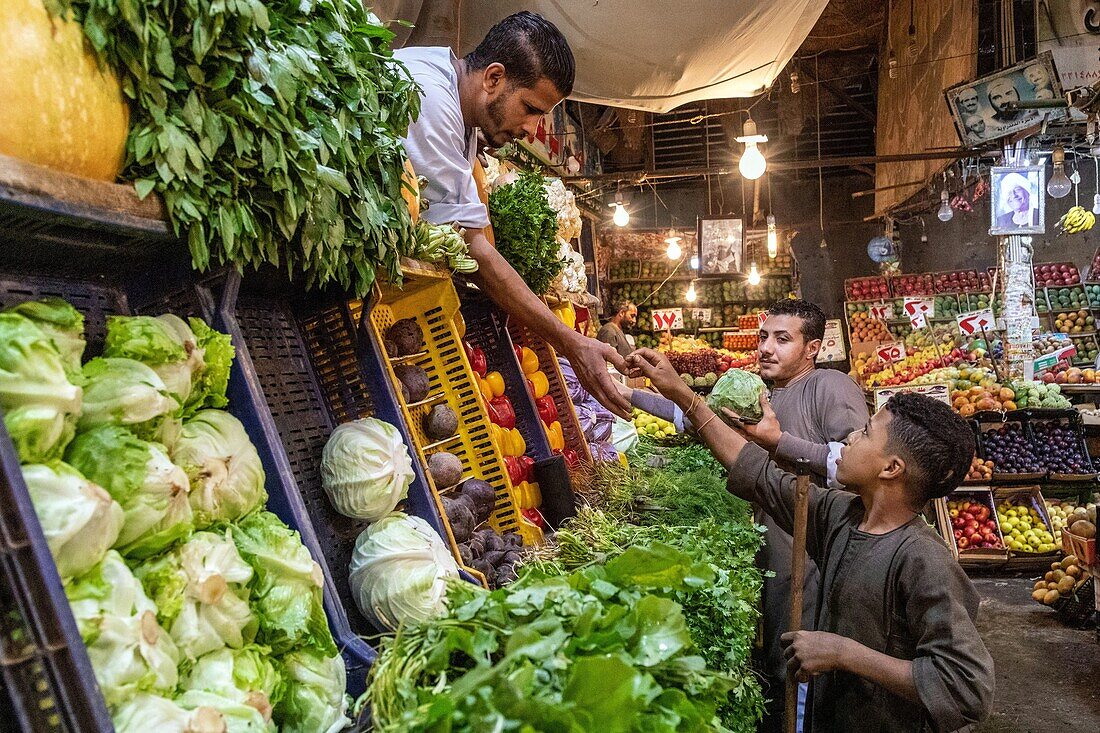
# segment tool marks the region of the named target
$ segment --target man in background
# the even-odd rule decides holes
[[[754,425],[742,424],[739,431],[748,439],[766,449],[783,469],[793,471],[798,458],[807,459],[819,485],[836,485],[835,472],[842,442],[853,432],[864,429],[870,417],[861,388],[846,374],[832,369],[816,369],[816,359],[824,336],[826,316],[819,307],[805,300],[782,300],[770,307],[766,321],[761,325],[758,351],[760,375],[771,387],[770,400],[765,400],[763,420]],[[767,527],[764,545],[756,560],[761,568],[776,574],[763,582],[763,648],[755,659],[766,681],[766,695],[771,699],[760,731],[783,731],[784,718],[784,693],[786,666],[780,636],[786,632],[790,605],[792,537],[758,508],[757,521]],[[803,629],[812,628],[820,579],[817,566],[809,560],[803,582]],[[800,707],[806,693],[800,690]]]
[[[574,57],[565,38],[553,24],[536,14],[524,11],[509,16],[494,26],[475,49],[460,60],[446,47],[409,47],[396,50],[394,56],[406,66],[423,93],[419,118],[412,123],[403,142],[416,174],[428,179],[420,194],[429,205],[423,216],[433,224],[454,224],[465,229],[471,257],[479,263],[478,282],[491,299],[529,329],[539,334],[570,362],[584,387],[612,412],[628,418],[630,405],[620,396],[607,370],[607,361],[624,370],[623,357],[610,346],[584,336],[564,325],[541,301],[490,243],[485,230],[490,224],[487,208],[481,201],[472,174],[480,133],[491,147],[500,147],[518,138],[533,135],[541,118],[571,93],[575,72]]]
[[[634,349],[625,333],[625,329],[630,329],[635,325],[637,317],[637,308],[631,301],[623,301],[617,304],[615,312],[611,317],[600,329],[597,335],[599,341],[609,345],[624,357],[628,356]]]

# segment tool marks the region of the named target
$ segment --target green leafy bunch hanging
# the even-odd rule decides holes
[[[536,294],[544,294],[565,265],[558,254],[559,248],[556,237],[557,229],[557,215],[549,205],[542,175],[532,171],[522,171],[514,182],[497,188],[489,194],[489,212],[497,249]]]
[[[163,196],[176,233],[188,241],[196,269],[227,263],[241,269],[273,263],[312,287],[335,284],[364,295],[378,276],[392,281],[400,278],[399,255],[413,246],[413,227],[400,190],[405,153],[399,141],[419,111],[419,93],[407,71],[391,55],[392,33],[356,0],[45,0],[53,13],[72,12],[96,51],[118,72],[133,109],[125,175],[143,197],[155,190]]]

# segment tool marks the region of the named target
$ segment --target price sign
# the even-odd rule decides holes
[[[872,304],[869,308],[869,315],[870,319],[886,322],[892,315],[893,307],[883,302],[883,303]]]
[[[705,325],[710,325],[712,321],[712,308],[693,308],[691,311],[691,318],[698,323]]]
[[[768,317],[767,311],[761,311],[757,313],[759,326],[763,326],[766,321]]]
[[[676,330],[681,330],[684,328],[683,319],[683,309],[679,307],[676,308],[656,309],[652,311],[653,328],[655,331]]]
[[[933,312],[934,300],[926,298],[920,298],[906,297],[904,300],[904,312],[908,317],[913,328],[919,329],[927,327],[927,317]]]
[[[879,348],[876,353],[880,359],[888,363],[899,361],[905,357],[905,348],[902,344],[893,343],[887,344]]]
[[[926,385],[911,385],[891,387],[876,388],[874,394],[876,411],[880,410],[894,394],[903,393],[916,393],[936,399],[950,406],[950,387],[946,382]]]
[[[820,363],[843,361],[846,357],[846,350],[842,335],[842,321],[838,319],[826,320],[824,337],[816,361]]]
[[[992,328],[996,324],[992,311],[988,309],[985,309],[958,315],[956,319],[961,333],[968,336],[976,334]]]

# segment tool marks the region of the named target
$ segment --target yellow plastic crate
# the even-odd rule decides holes
[[[544,538],[541,529],[522,518],[502,456],[491,439],[489,420],[462,344],[465,326],[460,313],[457,293],[448,275],[442,272],[406,269],[403,287],[379,286],[371,304],[366,324],[374,332],[388,376],[401,394],[393,364],[415,364],[424,369],[429,379],[429,397],[419,402],[408,404],[400,399],[402,410],[441,514],[448,529],[448,540],[457,559],[457,547],[441,506],[440,491],[427,472],[427,459],[432,453],[443,450],[453,453],[462,462],[464,478],[479,478],[494,487],[497,497],[496,507],[488,523],[497,532],[517,532],[526,546],[537,544]],[[407,318],[415,319],[424,334],[425,351],[411,356],[393,358],[384,350],[385,333],[394,322]],[[424,419],[433,406],[446,401],[459,418],[459,429],[455,436],[442,441],[433,441],[423,432]],[[362,320],[363,302],[355,301],[349,305],[357,324]],[[474,577],[482,577],[474,569],[467,568]]]

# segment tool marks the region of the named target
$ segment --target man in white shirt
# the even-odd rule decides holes
[[[569,44],[555,26],[537,14],[524,11],[507,17],[492,28],[475,50],[459,60],[447,47],[413,47],[396,50],[395,56],[404,63],[423,92],[420,117],[411,125],[404,144],[415,171],[429,180],[420,193],[429,205],[424,218],[436,224],[453,223],[465,229],[471,255],[479,264],[479,284],[494,301],[524,325],[539,334],[570,362],[583,386],[607,408],[627,418],[631,407],[619,394],[605,366],[609,361],[621,371],[626,368],[621,356],[609,346],[582,335],[564,325],[529,288],[487,239],[488,211],[479,199],[472,173],[479,129],[490,146],[497,147],[535,132],[539,120],[572,91],[575,67]]]

